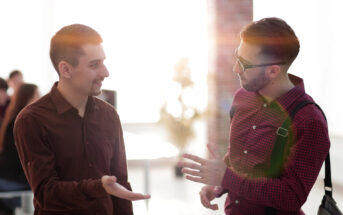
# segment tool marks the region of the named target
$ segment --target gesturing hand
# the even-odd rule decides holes
[[[124,199],[130,200],[132,201],[136,200],[140,200],[149,199],[150,197],[151,196],[147,194],[135,193],[129,190],[128,190],[123,186],[116,182],[117,180],[115,176],[108,176],[106,175],[101,178],[101,180],[102,184],[106,192],[111,195]]]
[[[222,161],[218,152],[214,152],[208,143],[208,148],[214,158],[213,160],[209,160],[201,158],[197,156],[189,154],[184,154],[183,157],[190,160],[195,162],[179,162],[178,165],[183,167],[182,172],[186,174],[186,179],[197,182],[209,185],[220,186],[225,173],[227,167],[223,160]]]
[[[205,185],[201,190],[199,194],[200,194],[200,197],[202,205],[207,208],[213,210],[218,210],[218,204],[211,204],[211,201],[215,198],[221,193],[222,189],[221,187],[209,185]]]

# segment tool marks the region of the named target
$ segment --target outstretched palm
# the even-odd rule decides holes
[[[108,194],[124,199],[131,200],[131,201],[149,199],[150,197],[151,196],[147,194],[135,193],[127,189],[123,186],[116,182],[116,177],[114,176],[103,176],[101,180],[104,188]]]

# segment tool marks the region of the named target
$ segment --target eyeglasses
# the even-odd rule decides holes
[[[244,71],[251,68],[262,67],[276,65],[284,65],[288,63],[286,62],[279,62],[273,63],[261,64],[257,64],[253,65],[255,64],[243,63],[248,61],[246,60],[240,56],[238,55],[238,51],[239,50],[235,49],[235,53],[234,55],[236,62],[240,65],[242,72],[246,72]]]

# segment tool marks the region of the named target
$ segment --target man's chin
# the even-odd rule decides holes
[[[90,96],[99,96],[101,93],[102,92],[100,88],[99,90],[95,90],[90,93]]]
[[[246,91],[251,92],[256,92],[259,90],[257,89],[256,89],[250,86],[246,85],[242,85],[240,86],[246,90]]]

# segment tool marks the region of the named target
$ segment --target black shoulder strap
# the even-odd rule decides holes
[[[279,177],[282,171],[285,160],[287,157],[288,150],[292,143],[291,142],[293,138],[291,130],[292,121],[299,110],[308,105],[312,104],[316,105],[321,112],[322,112],[324,117],[325,117],[325,115],[319,106],[315,103],[311,101],[306,100],[299,103],[295,106],[295,108],[290,111],[289,115],[283,123],[281,127],[278,128],[276,132],[277,134],[276,139],[272,153],[271,158],[271,160],[269,168],[266,173],[268,178],[269,177]]]
[[[331,170],[330,157],[329,152],[328,154],[325,161],[325,172],[324,185],[325,193],[331,197],[332,197],[332,189]],[[299,109],[300,110],[303,107],[309,104],[314,104],[322,113],[326,121],[327,119],[325,115],[325,114],[318,104],[315,103],[311,101],[304,101],[300,103],[296,106],[296,108],[290,113],[292,120]]]
[[[269,168],[267,171],[267,177],[278,177],[281,173],[286,156],[285,149],[286,145],[292,140],[292,133],[290,130],[291,123],[295,116],[298,111],[305,106],[310,104],[314,104],[322,113],[326,121],[326,117],[320,106],[315,103],[311,101],[306,100],[301,102],[292,110],[287,118],[282,125],[282,126],[277,129],[277,136],[272,153],[271,158],[271,163]],[[331,197],[332,197],[332,189],[331,172],[330,157],[328,152],[325,162],[325,177],[324,181],[325,187],[325,193]],[[276,209],[268,207],[265,207],[265,215],[271,215],[276,214]]]

